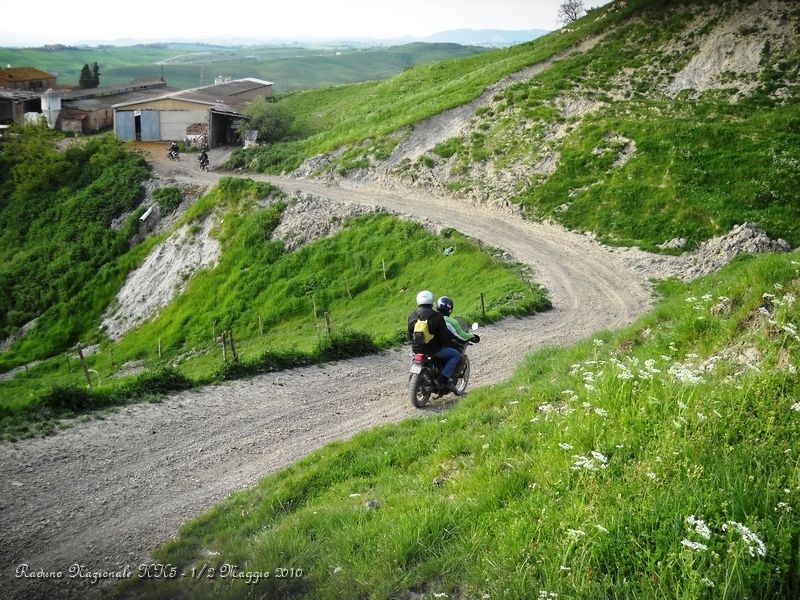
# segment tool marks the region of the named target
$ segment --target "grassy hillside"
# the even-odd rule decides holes
[[[37,331],[16,345],[13,354],[0,357],[0,367],[41,357],[65,349],[87,330],[110,300],[125,276],[125,270],[115,266],[129,250],[128,239],[136,232],[137,214],[132,214],[145,194],[141,184],[151,173],[141,156],[127,152],[111,137],[96,138],[61,153],[55,146],[55,134],[30,126],[3,140],[0,157],[0,337],[4,338],[37,318]],[[111,223],[125,215],[117,228]]]
[[[127,83],[134,79],[164,77],[170,86],[178,88],[191,88],[212,83],[216,76],[255,77],[275,82],[275,92],[282,93],[303,89],[387,78],[415,65],[483,53],[483,48],[442,43],[438,44],[417,43],[387,48],[271,46],[244,46],[240,47],[171,43],[113,47],[83,47],[53,50],[41,48],[0,48],[0,64],[35,67],[58,76],[60,85],[77,86],[82,65],[97,62],[100,68],[102,85]]]
[[[168,598],[245,598],[254,593],[277,598],[433,597],[504,598],[793,598],[800,588],[800,563],[797,552],[800,527],[793,515],[800,501],[800,473],[795,442],[800,431],[800,309],[800,254],[744,260],[690,285],[665,284],[662,305],[635,325],[565,349],[550,349],[531,356],[507,384],[473,392],[452,410],[363,433],[350,442],[335,443],[231,498],[183,528],[177,540],[165,544],[155,555],[187,575],[172,581],[140,582],[140,596]],[[226,565],[235,565],[237,573],[270,573],[256,584],[232,577]],[[206,577],[191,578],[205,567]]]
[[[232,164],[277,172],[297,167],[304,158],[339,149],[331,168],[343,173],[372,166],[378,169],[410,127],[421,120],[476,98],[487,86],[525,66],[543,61],[583,39],[599,39],[592,49],[558,61],[536,77],[498,92],[470,123],[466,134],[437,146],[414,163],[406,162],[392,171],[398,176],[444,187],[460,195],[508,199],[521,204],[532,218],[552,218],[572,228],[594,231],[610,243],[639,245],[651,249],[672,238],[685,238],[689,248],[746,220],[759,222],[771,235],[800,245],[798,182],[800,159],[800,88],[797,84],[800,65],[800,11],[793,3],[777,3],[768,10],[752,2],[673,2],[634,0],[600,8],[564,30],[513,48],[412,69],[388,81],[297,93],[283,100],[299,123],[296,141],[238,153]],[[682,91],[670,91],[683,76],[697,81]],[[729,63],[715,62],[714,49],[721,45]]]

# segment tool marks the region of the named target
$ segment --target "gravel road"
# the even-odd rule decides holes
[[[291,463],[331,441],[345,439],[367,428],[448,409],[442,401],[421,412],[412,408],[405,394],[407,350],[401,349],[367,357],[257,377],[173,395],[162,403],[132,406],[74,426],[52,437],[0,444],[0,550],[6,594],[14,598],[86,597],[98,593],[111,582],[92,584],[88,577],[70,578],[70,569],[82,564],[84,575],[99,571],[119,571],[128,566],[135,574],[138,565],[149,560],[151,550],[174,535],[183,522],[196,516],[230,494]],[[506,320],[483,330],[482,343],[473,349],[473,386],[497,383],[510,375],[521,356],[542,346],[567,344],[599,330],[631,322],[650,306],[650,288],[614,255],[588,238],[552,225],[525,222],[511,212],[489,211],[456,202],[370,187],[348,188],[311,181],[272,177],[271,181],[290,193],[301,190],[348,202],[379,206],[437,224],[451,226],[508,252],[534,268],[536,280],[547,287],[555,309],[530,318]],[[63,577],[17,577],[19,565],[28,565],[27,574],[61,572]],[[211,184],[216,174],[203,174]]]

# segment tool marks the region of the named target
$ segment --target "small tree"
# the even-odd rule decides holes
[[[240,136],[246,130],[250,129],[257,130],[259,139],[264,142],[271,143],[283,140],[289,137],[295,116],[283,105],[266,99],[258,99],[248,104],[244,112],[249,118],[249,123],[244,120],[240,122],[239,127]]]
[[[558,16],[559,21],[565,24],[573,22],[582,16],[585,11],[583,0],[564,0],[559,7]]]
[[[94,62],[92,70],[92,87],[95,88],[99,87],[100,79],[100,75],[98,63]]]
[[[79,87],[82,89],[89,89],[93,87],[93,77],[88,64],[84,64],[80,74],[79,81]]]

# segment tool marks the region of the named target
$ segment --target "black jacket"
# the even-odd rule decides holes
[[[452,336],[447,327],[443,315],[430,307],[423,306],[418,308],[409,315],[408,320],[408,327],[407,331],[408,339],[412,341],[412,350],[416,353],[434,354],[444,346],[450,346],[454,345],[451,341]],[[424,345],[419,345],[413,344],[413,336],[415,324],[420,319],[427,319],[429,332],[435,337]]]

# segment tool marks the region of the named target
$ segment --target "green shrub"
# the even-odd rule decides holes
[[[176,186],[166,186],[156,190],[153,194],[160,208],[162,215],[166,215],[171,213],[179,206],[182,201],[182,195],[179,188]]]

